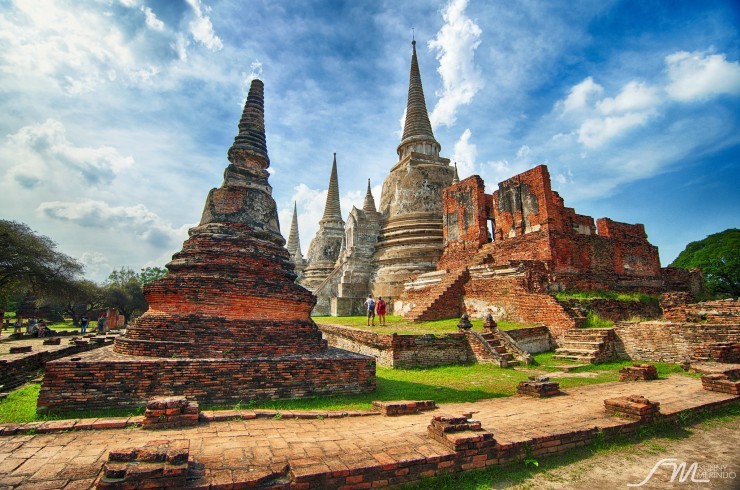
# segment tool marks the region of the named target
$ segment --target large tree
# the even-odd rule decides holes
[[[104,287],[105,291],[105,301],[107,305],[115,307],[124,317],[127,324],[134,314],[140,314],[148,309],[148,304],[143,294],[141,276],[129,268],[123,267],[119,270],[115,270],[110,274]]]
[[[698,268],[702,269],[707,289],[715,295],[736,297],[740,296],[740,229],[735,228],[707,236],[704,240],[689,243],[670,266],[689,269]]]
[[[13,221],[0,220],[0,303],[20,292],[31,291],[37,295],[53,295],[62,291],[83,272],[83,266],[74,259],[56,249],[56,244],[49,238],[33,231],[27,225]]]
[[[66,290],[50,299],[51,304],[61,310],[63,314],[71,318],[74,326],[78,326],[83,315],[91,316],[95,311],[99,310],[105,306],[105,295],[106,291],[99,285],[89,280],[78,280],[72,282]]]

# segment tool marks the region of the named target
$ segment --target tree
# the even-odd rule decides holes
[[[702,269],[707,289],[715,295],[736,297],[740,296],[740,229],[734,228],[708,236],[702,240],[689,243],[670,266],[689,269],[694,268]]]
[[[148,309],[148,305],[143,294],[141,276],[129,268],[123,267],[121,269],[112,271],[104,287],[105,291],[105,303],[117,309],[124,317],[127,324],[135,313],[142,313]]]
[[[83,315],[89,316],[93,311],[101,309],[105,306],[105,290],[97,284],[88,280],[78,280],[71,283],[69,287],[63,293],[56,295],[51,301],[52,305],[59,308],[63,313],[72,319],[73,325],[78,326]]]
[[[139,274],[139,278],[142,285],[145,285],[163,277],[168,273],[167,269],[158,267],[145,267],[147,268],[142,268]]]
[[[52,295],[64,290],[83,270],[83,266],[73,258],[56,250],[56,244],[50,239],[31,230],[27,225],[13,221],[0,220],[0,304],[15,294],[31,291],[37,295]]]

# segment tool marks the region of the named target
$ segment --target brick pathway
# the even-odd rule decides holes
[[[603,399],[639,393],[661,404],[661,413],[668,414],[733,398],[726,394],[704,391],[698,379],[673,374],[669,379],[647,382],[609,383],[569,389],[565,395],[543,399],[516,397],[494,399],[473,403],[443,405],[436,411],[400,417],[356,417],[309,420],[282,418],[214,422],[187,429],[147,431],[138,428],[0,437],[0,488],[69,489],[90,488],[110,449],[142,445],[149,441],[161,439],[190,439],[190,457],[206,465],[206,480],[216,488],[231,488],[232,482],[244,482],[273,472],[294,479],[316,473],[335,472],[415,461],[429,461],[452,452],[449,448],[428,438],[426,428],[433,414],[447,413],[456,415],[466,411],[478,412],[474,415],[499,443],[528,441],[533,438],[625,424],[626,420],[605,415]]]

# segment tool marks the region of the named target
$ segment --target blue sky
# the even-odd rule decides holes
[[[543,162],[549,166],[554,188],[578,213],[645,225],[649,240],[658,247],[665,266],[691,241],[740,224],[740,8],[735,1],[594,1],[424,0],[412,1],[162,0],[0,0],[0,218],[25,222],[85,264],[88,278],[103,280],[114,267],[164,266],[198,221],[209,189],[220,186],[249,82],[257,75],[265,82],[266,127],[273,193],[278,205],[283,233],[287,235],[294,200],[298,202],[301,244],[305,253],[322,214],[332,157],[336,151],[343,215],[361,204],[368,177],[378,203],[382,181],[395,162],[407,92],[413,27],[427,104],[442,155],[458,163],[461,178],[479,173],[492,193],[498,182]]]

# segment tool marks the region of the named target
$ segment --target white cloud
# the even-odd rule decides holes
[[[619,94],[613,98],[606,98],[596,103],[596,108],[601,112],[605,114],[620,113],[636,111],[648,110],[652,109],[661,102],[656,88],[637,81],[631,81],[624,86]]]
[[[83,147],[75,145],[67,139],[66,130],[62,123],[53,119],[49,119],[43,123],[23,127],[15,133],[8,136],[2,152],[4,160],[17,163],[10,168],[7,175],[26,188],[34,187],[43,181],[49,182],[56,179],[62,179],[69,184],[69,176],[72,171],[83,178],[85,183],[90,184],[110,183],[117,173],[134,165],[134,159],[130,156],[124,156],[114,148],[108,146],[94,147]]]
[[[452,160],[457,163],[458,169],[458,174],[461,180],[470,176],[476,173],[476,168],[477,146],[469,141],[472,134],[471,129],[466,129],[454,145]]]
[[[176,228],[165,222],[156,214],[150,211],[142,204],[131,206],[111,206],[106,202],[90,199],[85,199],[78,201],[56,201],[42,202],[38,207],[38,211],[44,216],[59,221],[76,224],[87,228],[104,229],[112,230],[116,233],[129,233],[141,239],[158,248],[171,248],[187,237],[186,232],[192,225],[186,225]]]
[[[604,90],[602,86],[594,82],[592,77],[590,76],[578,84],[572,87],[566,99],[557,103],[557,106],[561,107],[563,113],[579,110],[587,107],[588,102],[593,96],[601,94]]]
[[[223,41],[215,34],[212,23],[209,16],[203,14],[200,0],[186,0],[188,4],[192,7],[195,17],[189,24],[190,31],[194,39],[202,44],[211,51],[220,51],[223,47]]]
[[[642,113],[629,113],[619,116],[611,116],[599,119],[588,119],[580,125],[578,141],[590,148],[598,147],[634,127],[645,124],[648,118],[648,114]]]
[[[517,152],[516,157],[522,159],[520,158],[525,158],[531,154],[532,152],[531,148],[527,145],[522,145]]]
[[[139,8],[145,15],[146,21],[146,25],[150,28],[156,31],[163,31],[165,26],[164,22],[157,18],[156,14],[152,10],[150,7],[145,7],[143,6]]]
[[[701,52],[693,52],[679,51],[666,57],[665,61],[670,82],[666,88],[667,93],[674,99],[686,102],[694,100],[703,99],[722,94],[740,94],[740,62],[728,62],[724,54],[707,55]]]
[[[439,31],[434,39],[429,42],[429,47],[437,51],[436,57],[439,61],[438,72],[442,78],[443,86],[442,92],[437,94],[440,98],[430,116],[430,120],[433,126],[443,125],[450,126],[455,122],[457,109],[461,106],[469,104],[477,92],[482,88],[484,84],[480,69],[475,63],[474,59],[475,51],[480,44],[481,28],[466,15],[467,0],[451,0],[442,13],[445,23]]]
[[[79,257],[79,261],[85,266],[85,276],[100,278],[110,273],[115,267],[109,263],[109,260],[105,254],[98,252],[85,252]]]

